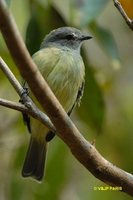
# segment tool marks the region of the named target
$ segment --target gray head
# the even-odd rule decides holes
[[[83,34],[81,31],[75,28],[71,27],[62,27],[57,29],[56,29],[52,31],[47,35],[46,36],[43,41],[41,45],[41,49],[44,48],[52,46],[52,47],[54,46],[62,48],[66,47],[72,49],[79,49],[81,45],[84,40],[88,40],[92,38],[91,36]]]

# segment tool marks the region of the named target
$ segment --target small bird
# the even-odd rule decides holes
[[[82,97],[84,88],[84,83],[85,69],[84,64],[82,58],[80,54],[80,49],[83,41],[91,39],[92,37],[84,34],[79,30],[75,28],[71,27],[61,27],[50,32],[44,39],[41,45],[40,50],[33,55],[33,59],[41,73],[44,78],[66,112],[70,115],[73,109],[80,101]],[[46,127],[38,121],[32,118],[31,123],[31,135],[29,147],[27,153],[22,171],[22,177],[28,177],[30,176],[39,181],[41,181],[43,177],[44,173],[46,154],[48,143],[54,136],[56,134],[52,132]],[[27,125],[29,128],[29,119]]]

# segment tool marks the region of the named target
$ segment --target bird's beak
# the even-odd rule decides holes
[[[82,35],[80,38],[81,41],[92,39],[92,36],[86,35]]]

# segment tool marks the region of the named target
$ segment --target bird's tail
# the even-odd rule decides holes
[[[24,163],[22,171],[22,176],[25,177],[30,177],[30,176],[34,178],[39,181],[41,181],[43,177],[44,174],[45,162],[47,148],[47,144],[45,140],[40,141],[35,138],[31,136],[30,142],[27,153]]]

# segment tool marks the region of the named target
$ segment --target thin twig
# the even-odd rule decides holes
[[[114,2],[115,7],[116,7],[123,17],[130,28],[132,31],[133,29],[133,19],[130,19],[124,10],[121,4],[118,0],[113,0]]]
[[[32,110],[28,108],[24,105],[20,103],[18,103],[11,101],[0,98],[0,106],[2,106],[15,110],[19,111],[23,113],[25,113],[40,121],[41,122],[50,129],[50,130],[55,131],[55,129],[48,117],[42,112],[38,109],[36,107],[36,112],[35,112]]]
[[[28,108],[26,107],[22,104],[7,100],[0,98],[0,105],[5,107],[10,108],[14,110],[15,110],[28,114]]]
[[[2,99],[0,99],[0,105],[10,108],[26,113],[39,120],[50,129],[50,130],[55,131],[55,129],[49,118],[44,113],[39,110],[30,98],[25,92],[23,88],[16,78],[7,65],[1,57],[0,58],[0,68],[4,73],[16,91],[22,100],[24,104],[24,105],[6,100]]]
[[[22,96],[20,95],[22,95],[24,91],[23,88],[15,77],[14,75],[7,65],[1,57],[0,58],[0,67],[1,69],[5,74],[12,85],[20,97]]]
[[[72,153],[79,161],[84,166],[96,177],[101,180],[110,185],[117,186],[121,186],[123,191],[133,196],[133,175],[126,172],[115,166],[101,156],[94,146],[89,143],[81,134],[72,122],[65,112],[62,107],[59,103],[39,72],[38,72],[37,68],[30,57],[24,44],[21,36],[19,32],[11,14],[8,10],[3,0],[0,0],[0,28],[5,39],[7,45],[23,77],[27,82],[31,89],[33,93],[47,113],[49,117],[55,126],[57,131],[57,135],[67,144],[70,149]]]

